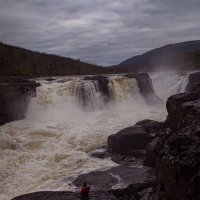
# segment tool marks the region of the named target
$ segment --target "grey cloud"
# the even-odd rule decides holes
[[[0,40],[5,42],[31,49],[40,51],[78,58],[85,61],[102,65],[111,65],[116,64],[129,57],[143,53],[148,50],[155,48],[168,43],[178,42],[188,40],[199,39],[200,25],[200,14],[199,12],[200,4],[199,0],[127,0],[66,0],[0,0]]]

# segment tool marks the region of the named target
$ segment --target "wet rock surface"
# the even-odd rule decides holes
[[[141,162],[134,162],[131,164],[125,164],[117,166],[107,170],[101,171],[96,171],[86,174],[82,174],[72,183],[79,187],[81,186],[84,181],[85,181],[90,185],[91,185],[93,190],[102,191],[108,191],[112,189],[123,188],[125,188],[131,184],[141,184],[145,182],[147,182],[153,179],[152,172],[149,167],[144,167]]]
[[[195,125],[193,126],[199,125],[200,103],[200,93],[183,93],[175,95],[174,95],[168,98],[166,106],[168,113],[167,121],[168,125],[172,131],[180,130],[181,129],[190,125]]]
[[[40,85],[32,81],[28,80],[22,77],[0,77],[0,125],[2,125],[8,122],[15,120],[23,119],[29,102],[31,98],[31,97],[35,95],[35,89]]]
[[[96,81],[98,82],[101,94],[104,96],[104,100],[107,101],[109,100],[110,96],[110,94],[108,84],[109,83],[108,78],[107,76],[99,75],[97,76],[85,77],[84,80],[91,80]]]
[[[162,103],[162,100],[156,95],[154,90],[153,87],[152,80],[148,74],[146,73],[141,73],[137,74],[127,74],[126,77],[130,78],[134,78],[138,81],[137,82],[140,92],[144,97],[147,103],[151,105],[158,104]]]
[[[120,154],[133,155],[138,152],[136,151],[139,150],[144,150],[148,144],[152,141],[162,128],[163,124],[155,121],[149,120],[145,120],[135,124],[135,126],[123,129],[117,133],[108,137],[108,147],[110,152]]]
[[[159,141],[159,137],[157,137],[153,139],[147,146],[145,150],[145,158],[143,164],[145,166],[153,167],[155,166],[155,162],[157,153],[156,150],[156,146]]]

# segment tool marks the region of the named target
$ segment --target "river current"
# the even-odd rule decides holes
[[[165,105],[168,96],[184,91],[187,81],[187,75],[181,75],[161,73],[155,73],[150,75],[152,79],[155,92],[164,102],[158,105],[147,105],[143,97],[140,93],[135,79],[128,79],[119,75],[109,76],[109,88],[113,95],[113,99],[109,103],[105,104],[100,93],[96,82],[82,80],[82,77],[60,77],[50,81],[41,78],[36,80],[42,85],[37,90],[36,97],[32,98],[27,111],[25,119],[8,123],[0,127],[0,200],[8,200],[16,196],[27,193],[44,190],[76,190],[71,182],[80,174],[89,172],[98,169],[103,170],[117,165],[109,159],[99,159],[91,157],[90,153],[98,149],[100,151],[102,146],[106,145],[107,137],[128,126],[132,126],[137,122],[144,119],[150,119],[160,121],[165,120],[167,113]]]

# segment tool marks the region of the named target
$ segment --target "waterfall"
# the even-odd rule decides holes
[[[101,89],[100,84],[97,80],[85,80],[81,79],[75,80],[69,80],[65,82],[57,82],[56,80],[49,82],[41,82],[41,86],[36,89],[37,95],[33,98],[29,107],[35,107],[30,110],[32,114],[37,107],[45,109],[59,108],[63,110],[69,109],[69,107],[78,107],[84,110],[89,110],[87,111],[94,110],[103,109],[108,102],[109,104],[108,99],[114,103],[125,101],[133,101],[139,98],[142,99],[141,95],[140,95],[136,79],[133,79],[124,77],[120,77],[114,76],[116,77],[108,77],[108,86],[109,95],[106,99],[104,93]]]
[[[189,80],[189,75],[187,74],[188,75],[184,76],[181,83],[179,92],[181,93],[185,92],[185,90]]]
[[[134,98],[135,97],[139,95],[139,91],[136,79],[122,78],[110,78],[109,81],[109,88],[111,92],[112,95],[116,101],[133,100]]]
[[[183,90],[187,82],[187,76],[183,75],[168,75],[159,73],[151,74],[154,92],[163,100],[161,104],[149,104],[145,101],[145,97],[140,93],[142,86],[144,94],[146,92],[145,87],[147,82],[144,76],[140,77],[144,84],[139,85],[136,79],[132,77],[127,78],[126,76],[120,75],[101,77],[101,82],[96,78],[72,77],[59,77],[49,81],[41,78],[37,80],[40,84],[36,92],[36,96],[32,98],[25,119],[11,122],[4,125],[0,131],[0,146],[1,158],[0,167],[1,171],[0,178],[0,190],[2,195],[1,200],[7,200],[25,193],[50,190],[73,190],[74,186],[70,183],[74,176],[96,170],[102,170],[117,165],[108,159],[97,159],[90,156],[90,152],[100,148],[105,145],[109,135],[114,134],[125,127],[132,126],[137,122],[146,119],[161,121],[165,120],[167,113],[165,107],[165,102],[169,96]]]
[[[37,88],[37,96],[32,99],[30,106],[34,107],[31,111],[32,114],[36,108],[41,109],[51,110],[55,110],[58,109],[63,112],[68,112],[72,109],[81,109],[85,111],[90,111],[95,110],[104,109],[107,104],[113,104],[123,102],[134,102],[138,101],[140,102],[144,102],[144,97],[140,93],[138,86],[137,80],[134,78],[128,78],[122,75],[116,75],[107,77],[108,84],[100,85],[103,83],[96,80],[86,80],[81,77],[72,80],[68,79],[63,79],[63,82],[59,77],[59,81],[55,79],[55,80],[48,82],[47,80],[46,82],[42,81],[41,86]],[[151,74],[151,76],[155,93],[159,97],[165,102],[168,97],[179,92],[183,92],[187,84],[188,76],[186,75],[181,75],[161,73],[154,73],[156,74]],[[110,91],[108,95],[102,90],[106,88],[104,87],[107,86],[106,90]]]
[[[175,73],[171,73],[161,72],[160,73],[156,73],[150,74],[150,75],[152,79],[154,89],[156,93],[162,100],[166,101],[169,96],[185,91],[185,88],[188,82],[188,74],[184,74],[180,75]]]
[[[72,93],[73,96],[75,96],[76,102],[83,108],[92,109],[101,109],[103,106],[103,99],[100,92],[98,82],[96,81],[77,81],[74,86]]]

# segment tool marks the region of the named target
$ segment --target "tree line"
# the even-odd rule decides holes
[[[64,75],[78,75],[95,74],[110,73],[112,70],[92,64],[73,59],[72,58],[49,54],[36,52],[18,47],[13,46],[6,44],[0,43],[0,75],[26,76],[41,76]]]

